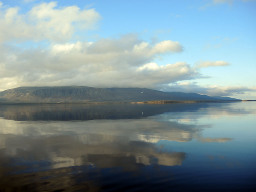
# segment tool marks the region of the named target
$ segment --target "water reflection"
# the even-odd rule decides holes
[[[155,143],[161,139],[165,139],[181,141],[188,141],[196,131],[189,126],[182,127],[182,126],[174,123],[165,124],[161,122],[155,122],[152,120],[129,120],[125,121],[121,120],[106,120],[83,122],[74,122],[28,123],[3,120],[0,121],[0,139],[1,143],[0,147],[1,165],[2,169],[0,175],[0,185],[7,185],[21,187],[23,191],[27,187],[39,190],[43,190],[45,185],[47,190],[68,188],[73,185],[81,187],[84,191],[84,186],[88,187],[88,189],[97,190],[100,184],[95,185],[96,180],[104,176],[103,170],[117,168],[122,169],[122,172],[133,172],[135,173],[148,166],[181,166],[187,155],[181,151],[175,151],[163,152]],[[76,182],[79,177],[86,183],[81,184]],[[9,124],[8,128],[3,128],[3,124]],[[91,182],[92,175],[97,178]],[[122,173],[118,172],[119,177],[123,177]],[[166,136],[167,130],[171,131]],[[64,187],[61,182],[65,182]],[[110,175],[114,174],[111,171]]]
[[[181,165],[182,161],[185,157],[185,154],[177,152],[171,153],[163,153],[152,143],[140,141],[131,141],[124,137],[117,137],[109,135],[87,134],[86,135],[72,136],[65,136],[61,135],[55,136],[38,137],[18,136],[15,137],[11,135],[1,136],[1,140],[6,142],[1,147],[6,155],[21,158],[25,160],[41,161],[42,160],[50,162],[55,167],[76,166],[84,164],[102,167],[122,167],[128,170],[132,167],[136,167],[137,165],[147,165],[156,164],[169,166],[176,165]],[[99,160],[103,157],[104,163]],[[129,163],[120,164],[126,162],[125,158]],[[123,161],[117,161],[117,159],[121,160]]]
[[[183,182],[190,183],[189,179],[198,171],[196,162],[191,163],[189,168],[186,164],[193,155],[190,151],[199,150],[198,146],[202,147],[202,152],[198,152],[199,162],[202,162],[203,147],[208,144],[217,144],[221,147],[225,144],[233,141],[232,137],[221,136],[215,137],[204,136],[204,131],[213,127],[210,123],[196,123],[201,117],[214,118],[211,114],[217,114],[218,109],[225,116],[230,115],[247,114],[252,113],[246,108],[238,110],[230,104],[191,104],[187,105],[181,104],[173,105],[100,105],[92,106],[88,105],[82,106],[75,105],[5,106],[1,106],[0,118],[0,186],[4,186],[4,190],[19,191],[52,191],[56,190],[65,191],[85,191],[116,190],[123,191],[129,188],[138,189],[136,183],[145,190],[153,190],[156,185],[158,190],[162,188],[166,192],[169,187],[179,186]],[[195,149],[188,151],[189,145],[194,145]],[[187,170],[192,170],[186,180]],[[205,164],[205,170],[209,169],[209,165]],[[207,160],[209,160],[209,154],[205,154]],[[177,143],[186,144],[177,146]],[[152,185],[157,182],[162,184]],[[180,168],[178,172],[175,168]]]
[[[50,120],[55,121],[88,120],[101,119],[138,119],[160,114],[168,112],[186,112],[197,111],[200,109],[206,108],[215,104],[199,103],[197,104],[176,104],[156,105],[132,104],[101,104],[97,105],[81,104],[83,105],[75,104],[55,104],[49,105],[45,104],[41,105],[4,105],[0,106],[0,117],[7,119],[21,121],[41,121],[39,120],[48,121]]]

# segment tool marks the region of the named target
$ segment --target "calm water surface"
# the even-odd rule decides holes
[[[0,106],[0,191],[152,191],[256,191],[256,102],[236,102],[234,103],[172,104],[160,105],[40,105],[6,105]]]

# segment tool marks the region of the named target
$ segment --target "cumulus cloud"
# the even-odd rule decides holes
[[[50,2],[48,3],[42,3],[34,7],[29,11],[25,13],[19,13],[19,7],[12,7],[5,9],[0,9],[0,42],[15,41],[35,41],[48,40],[60,42],[61,41],[69,40],[72,36],[76,27],[82,30],[88,29],[92,29],[100,18],[100,15],[93,9],[85,9],[81,10],[78,6],[71,6],[59,8],[56,2]]]
[[[229,63],[225,61],[203,61],[199,62],[196,66],[196,67],[201,68],[212,67],[221,66],[225,66],[229,65]]]
[[[168,51],[177,52],[183,51],[182,50],[182,48],[180,44],[178,43],[180,42],[175,42],[168,40],[167,41],[163,41],[155,45],[152,51],[154,53],[164,53]]]

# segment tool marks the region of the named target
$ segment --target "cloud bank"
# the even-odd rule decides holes
[[[53,44],[49,47],[42,49],[21,49],[10,47],[6,49],[2,45],[0,54],[1,78],[1,86],[3,87],[6,81],[16,83],[17,86],[24,85],[84,85],[100,87],[107,87],[111,86],[118,87],[149,87],[153,88],[157,85],[166,84],[186,79],[194,79],[199,73],[185,62],[181,62],[160,66],[152,62],[158,55],[175,52],[179,52],[183,49],[178,42],[168,41],[163,41],[156,44],[151,44],[141,40],[135,35],[128,35],[117,39],[102,39],[96,42],[81,42],[58,44]]]
[[[102,39],[92,42],[80,41],[76,41],[72,38],[77,31],[76,29],[86,31],[94,28],[101,16],[93,9],[81,9],[76,6],[58,7],[56,2],[38,4],[26,13],[20,13],[19,8],[13,7],[1,9],[0,14],[0,80],[0,86],[2,90],[19,86],[69,85],[83,85],[101,87],[145,87],[152,88],[173,82],[195,78],[199,75],[198,71],[185,62],[179,62],[160,66],[154,62],[157,57],[163,54],[171,54],[183,51],[182,45],[176,41],[166,40],[155,43],[151,43],[141,40],[135,34],[126,35],[112,39],[108,38]]]

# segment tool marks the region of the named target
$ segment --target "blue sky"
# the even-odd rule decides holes
[[[168,91],[198,92],[202,94],[228,96],[244,99],[256,99],[256,27],[255,23],[256,15],[256,1],[252,0],[190,0],[126,1],[110,0],[66,1],[17,0],[9,1],[2,0],[0,4],[0,91],[20,86],[69,85],[80,85],[100,87],[144,87]]]

